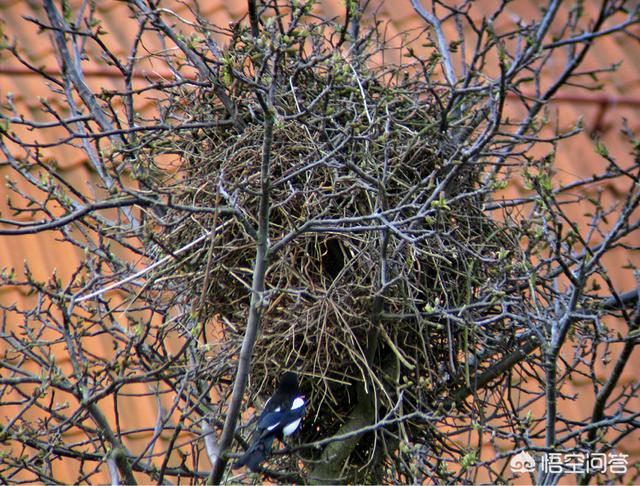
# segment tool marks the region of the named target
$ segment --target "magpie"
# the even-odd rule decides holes
[[[305,410],[305,399],[299,392],[297,375],[292,372],[286,372],[281,377],[277,389],[267,402],[258,420],[252,443],[241,458],[234,465],[234,469],[246,465],[250,470],[255,472],[258,467],[268,456],[271,452],[275,437],[282,441],[284,437],[292,434],[299,426]]]

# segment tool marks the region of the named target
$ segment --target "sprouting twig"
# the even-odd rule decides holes
[[[207,419],[203,418],[201,422],[202,433],[204,438],[207,455],[212,466],[215,464],[217,459],[219,455],[219,448],[216,442],[215,437],[215,433],[213,429],[210,425]]]
[[[96,297],[121,286],[142,276],[161,265],[195,246],[204,240],[210,235],[211,231],[207,231],[207,232],[194,240],[178,249],[171,255],[164,257],[156,262],[121,280],[96,291],[82,296],[74,297],[73,301],[77,303]]]
[[[369,112],[369,109],[367,103],[367,95],[366,95],[358,73],[352,64],[349,62],[348,64],[353,73],[355,79],[358,85],[362,99],[365,113],[368,121],[370,125],[373,124],[373,120]]]
[[[438,49],[443,59],[443,63],[447,80],[452,87],[457,83],[457,76],[456,76],[447,41],[440,22],[436,17],[428,12],[423,6],[419,0],[411,0],[412,6],[421,17],[432,26],[436,35],[438,43]]]

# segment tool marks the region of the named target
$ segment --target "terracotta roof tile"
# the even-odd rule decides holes
[[[375,2],[371,2],[372,4],[366,12],[375,11],[381,18],[391,18],[396,25],[400,25],[404,22],[408,22],[421,21],[416,15],[414,10],[409,1],[391,2],[382,2],[379,0]]]
[[[627,290],[635,287],[636,285],[632,270],[628,268],[624,268],[631,262],[633,255],[631,255],[622,248],[618,247],[606,255],[603,260],[603,264],[606,265],[607,271],[614,284],[619,289],[621,288]],[[607,290],[603,288],[603,293],[607,292]]]
[[[239,20],[246,12],[246,5],[242,2],[229,2],[229,8],[227,8],[227,4],[223,5],[212,2],[208,2],[204,4],[203,13],[211,24],[218,26],[221,28],[228,28],[230,24]]]
[[[56,241],[54,232],[43,234],[0,239],[0,266],[13,267],[21,273],[24,259],[28,259],[37,279],[48,279],[50,269],[56,267],[63,280],[68,278],[81,257],[78,251]],[[632,131],[640,131],[640,112],[637,105],[610,105],[599,120],[600,105],[596,103],[559,102],[548,105],[552,116],[559,113],[563,128],[572,127],[578,117],[583,116],[589,131],[596,120],[609,149],[623,162],[630,148],[624,144],[617,128],[622,117],[628,118]],[[38,1],[5,0],[0,3],[0,16],[4,21],[3,29],[11,36],[17,36],[27,55],[35,64],[57,69],[57,61],[51,53],[46,34],[37,35],[37,27],[21,19],[26,15],[46,18]],[[640,56],[640,48],[634,40],[618,37],[596,45],[586,64],[594,66],[609,60],[624,59],[618,73],[601,75],[601,79],[612,80],[606,87],[606,94],[621,95],[635,95],[640,84],[640,70],[636,61]],[[590,175],[606,164],[593,151],[594,142],[586,133],[561,143],[558,149],[558,182],[567,180],[574,175]],[[19,66],[0,52],[0,97],[12,91],[19,108],[36,117],[39,106],[38,96],[51,96],[45,83],[32,76],[3,75],[2,70]],[[118,55],[128,53],[135,34],[129,10],[123,2],[95,2],[107,34],[104,39]],[[98,181],[81,151],[60,147],[50,150],[49,157],[57,163],[65,177],[76,187],[86,191]],[[382,3],[377,0],[372,2],[368,11],[379,9],[381,20],[389,19],[388,33],[395,35],[409,28],[421,29],[426,25],[413,11],[408,1]],[[126,411],[126,426],[153,427],[154,418],[144,412],[154,407],[152,398],[120,397],[119,407]],[[245,2],[227,2],[203,1],[203,11],[211,21],[224,27],[245,13]],[[577,400],[561,400],[561,415],[582,418],[591,411],[593,394],[585,380],[576,378],[572,386],[581,397]],[[622,288],[632,288],[635,284],[630,271],[622,269],[630,256],[619,249],[606,260],[612,280]],[[519,17],[526,21],[539,11],[539,2],[521,0],[507,5],[512,19],[496,27],[505,29]],[[94,73],[86,76],[91,86],[120,86],[121,81],[113,77],[96,75],[105,65],[96,57],[93,63],[84,62],[83,66]],[[1,300],[24,306],[33,306],[33,299],[14,289],[0,288]],[[55,461],[54,469],[60,478],[76,478],[78,464],[73,461]],[[339,0],[326,0],[316,7],[326,15],[343,18],[344,7]],[[622,382],[628,383],[637,378],[635,371],[640,365],[640,356],[636,355],[624,371]],[[637,431],[625,440],[621,448],[640,456]],[[483,0],[473,3],[472,12],[487,12],[496,5],[496,1]],[[191,14],[183,2],[167,1],[166,6],[190,19]],[[157,60],[140,63],[140,70],[164,72],[164,66]],[[0,209],[3,217],[10,217],[6,203],[6,189],[0,187]],[[63,135],[62,131],[51,130],[37,137],[50,142]],[[539,400],[530,406],[534,416],[544,417],[543,401]],[[106,344],[95,338],[95,348],[106,357],[110,351]],[[144,43],[149,52],[156,52],[163,47],[154,39]],[[596,374],[603,379],[610,371],[612,364],[596,367]],[[609,188],[616,194],[625,194],[629,189],[614,183]],[[486,443],[482,451],[482,457],[490,457],[496,450]],[[135,450],[139,450],[141,441],[133,436],[126,441]],[[111,414],[115,413],[112,403],[105,399],[100,405]],[[571,214],[576,221],[584,220],[580,208]],[[9,169],[0,167],[0,177],[11,173]],[[114,299],[121,299],[120,290],[108,295]],[[640,409],[637,396],[631,405],[634,410]],[[595,0],[586,0],[586,8],[594,8]],[[496,438],[496,446],[509,447],[506,443]],[[523,476],[515,484],[527,484],[527,478]],[[131,387],[133,394],[149,391]],[[144,108],[153,109],[153,101],[147,101]],[[111,479],[103,473],[99,481],[106,482]],[[540,147],[540,156],[547,152],[549,147]],[[68,354],[61,352],[59,360],[68,359]],[[519,107],[513,102],[509,108],[517,112]],[[519,181],[515,181],[512,191],[518,191]],[[624,324],[615,323],[621,330],[625,330]],[[138,54],[143,56],[149,53],[143,49]],[[620,347],[613,345],[614,356]],[[11,413],[8,409],[3,409],[2,415]],[[572,89],[561,94],[573,94]],[[91,52],[98,52],[91,44]]]
[[[44,11],[41,5],[24,1],[18,1],[8,6],[5,1],[1,7],[4,32],[9,35],[10,40],[13,34],[18,42],[18,46],[21,52],[26,55],[27,60],[39,64],[45,58],[51,55],[49,46],[47,42],[34,42],[33,40],[36,36],[39,29],[37,25],[25,19],[28,17],[40,18]]]
[[[46,233],[46,235],[32,235],[15,237],[15,245],[20,244],[22,252],[24,250],[24,258],[29,264],[35,277],[39,279],[45,280],[50,277],[50,273],[45,270],[56,269],[57,275],[61,278],[63,282],[68,281],[77,266],[81,260],[82,256],[82,252],[59,241],[57,235],[50,233]]]
[[[609,348],[610,355],[605,362],[604,349],[601,353],[601,359],[598,359],[595,364],[595,371],[596,375],[603,383],[610,377],[621,351],[624,346],[620,343],[612,343]],[[625,367],[619,381],[620,385],[627,385],[637,380],[638,375],[637,371],[640,366],[640,361],[637,356],[632,356],[630,360]],[[626,335],[625,331],[622,335]]]

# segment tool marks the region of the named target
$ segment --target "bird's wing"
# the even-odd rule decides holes
[[[273,409],[275,410],[269,411],[265,410],[261,415],[258,424],[258,429],[270,431],[276,429],[280,424],[283,420],[285,414],[278,408]]]
[[[257,425],[257,429],[267,429],[279,420],[278,418],[281,414],[281,410],[277,402],[280,402],[279,398],[275,395],[268,399],[264,406],[263,410],[258,419]]]
[[[304,414],[305,404],[304,398],[298,396],[284,402],[279,401],[280,405],[277,405],[275,400],[270,399],[265,406],[265,408],[258,421],[258,428],[266,432],[276,431],[281,428],[301,418]]]

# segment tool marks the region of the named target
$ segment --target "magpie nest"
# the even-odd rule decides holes
[[[298,370],[310,407],[299,440],[305,443],[337,433],[364,396],[382,416],[402,400],[401,413],[428,412],[466,383],[466,378],[484,366],[478,355],[494,357],[514,347],[514,333],[496,305],[496,292],[510,279],[518,246],[480,209],[487,188],[478,188],[482,165],[462,163],[455,143],[443,135],[433,102],[415,80],[348,64],[341,56],[330,56],[306,70],[284,63],[275,97],[273,138],[265,143],[264,113],[252,87],[236,79],[227,88],[246,127],[222,125],[179,132],[149,155],[155,157],[167,150],[180,155],[180,168],[169,191],[173,203],[202,211],[171,210],[163,219],[170,221],[156,237],[164,253],[178,250],[216,226],[212,247],[208,239],[181,255],[171,280],[176,302],[186,307],[199,301],[204,281],[209,282],[202,316],[209,329],[207,355],[212,381],[220,384],[220,395],[227,394],[242,341],[248,316],[259,214],[261,167],[266,145],[270,145],[269,256],[260,332],[252,359],[248,403],[269,392],[277,376],[285,369]],[[227,111],[208,90],[176,92],[174,110],[203,123],[230,118]],[[404,431],[412,441],[435,432],[423,423],[407,421]],[[361,456],[364,465],[374,441],[362,441]],[[307,449],[304,457],[318,453]]]

